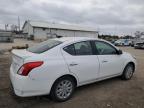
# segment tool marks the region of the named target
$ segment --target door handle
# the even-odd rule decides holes
[[[73,66],[79,65],[75,63],[72,63],[68,65]]]
[[[101,62],[104,63],[109,62],[105,60],[103,61]]]

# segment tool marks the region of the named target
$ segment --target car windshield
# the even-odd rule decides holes
[[[39,54],[49,50],[50,49],[62,43],[61,41],[53,40],[50,39],[50,40],[45,41],[38,44],[34,46],[28,48],[27,51],[34,53],[35,53]]]

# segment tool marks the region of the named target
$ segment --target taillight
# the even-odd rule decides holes
[[[19,75],[27,76],[31,70],[42,65],[43,63],[43,61],[39,61],[35,62],[30,62],[26,63],[23,65],[21,67],[18,72]]]

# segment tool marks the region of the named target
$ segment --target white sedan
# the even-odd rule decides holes
[[[65,38],[50,39],[35,46],[22,50],[12,50],[12,63],[10,69],[10,77],[14,91],[17,96],[24,97],[32,96],[45,95],[49,94],[53,100],[60,101],[65,101],[69,99],[72,95],[76,87],[91,83],[102,80],[118,76],[122,76],[122,79],[128,80],[132,77],[134,72],[136,69],[136,62],[135,57],[128,53],[122,51],[110,43],[106,41],[94,38],[82,37],[69,37]]]

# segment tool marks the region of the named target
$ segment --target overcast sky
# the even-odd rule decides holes
[[[21,26],[25,20],[39,20],[52,22],[63,23],[77,24],[95,27],[100,33],[111,34],[125,35],[127,34],[131,35],[133,33],[137,30],[144,31],[144,0],[0,0],[0,28],[4,28],[3,24],[17,24],[17,18],[19,15],[21,22]]]

